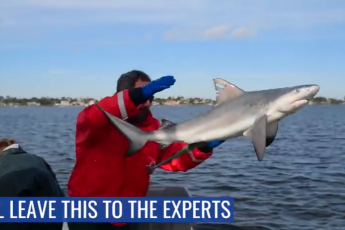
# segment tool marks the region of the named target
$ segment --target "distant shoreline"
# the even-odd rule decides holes
[[[39,98],[35,97],[29,98],[19,98],[7,96],[0,96],[0,107],[81,107],[86,107],[92,104],[99,102],[103,98],[98,99],[86,97],[87,98],[72,98],[68,97],[56,98],[43,97]],[[196,106],[215,105],[217,100],[211,99],[194,97],[190,98],[185,98],[181,96],[176,97],[160,98],[155,98],[152,103],[153,106]],[[343,100],[339,99],[330,98],[322,97],[317,97],[309,101],[309,105],[334,105],[345,104],[345,97]]]

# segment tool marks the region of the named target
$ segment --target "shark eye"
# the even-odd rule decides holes
[[[296,93],[299,93],[301,91],[298,89],[296,89]]]

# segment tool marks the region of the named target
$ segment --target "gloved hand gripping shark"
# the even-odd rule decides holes
[[[313,84],[309,85],[301,85],[290,87],[271,89],[256,91],[245,91],[233,84],[221,78],[213,79],[217,95],[216,104],[209,110],[203,114],[196,117],[178,124],[171,124],[154,131],[143,131],[127,122],[120,119],[105,111],[104,112],[111,122],[129,141],[129,146],[127,152],[127,156],[133,155],[138,151],[149,141],[153,141],[158,143],[162,146],[166,146],[176,142],[184,142],[189,145],[167,160],[172,159],[201,145],[207,142],[218,140],[227,140],[241,136],[245,136],[249,138],[254,146],[254,150],[259,161],[262,161],[266,148],[272,144],[277,134],[279,121],[303,108],[309,104],[309,100],[313,99],[320,89],[318,85]]]

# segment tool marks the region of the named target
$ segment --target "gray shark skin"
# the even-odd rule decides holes
[[[196,143],[188,145],[183,148],[174,154],[172,156],[157,164],[154,164],[146,166],[146,169],[149,174],[152,174],[155,169],[160,167],[161,166],[170,162],[174,159],[178,158],[179,157],[183,154],[191,151],[195,148],[198,148],[203,147],[207,144],[204,142],[200,142],[202,143]],[[162,119],[161,121],[162,123],[160,129],[165,129],[163,128],[171,127],[177,125],[177,124],[170,121],[166,119]],[[167,147],[167,146],[164,145],[160,145],[160,149]]]
[[[161,127],[158,129],[163,129],[169,127],[171,127],[177,125],[177,124],[173,122],[166,119],[162,119],[161,122]],[[199,148],[201,147],[205,147],[206,143],[202,142],[203,143],[194,143],[193,147],[194,146]],[[159,148],[162,149],[166,148],[169,145],[160,144]]]
[[[278,128],[279,121],[307,106],[309,101],[319,92],[320,88],[318,85],[303,85],[281,88],[247,92],[234,85],[222,79],[218,78],[213,80],[218,94],[216,105],[212,108],[203,114],[194,118],[181,123],[150,132],[145,132],[105,111],[104,112],[111,122],[129,141],[129,145],[126,156],[132,156],[138,151],[149,141],[154,141],[166,146],[175,142],[184,142],[191,146],[198,143],[219,140],[226,140],[242,136],[245,136],[251,139],[256,154],[259,161],[262,161],[265,152],[265,148],[272,144],[276,136]]]

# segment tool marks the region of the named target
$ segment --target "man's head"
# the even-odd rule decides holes
[[[143,87],[144,86],[151,82],[151,78],[145,73],[141,71],[137,70],[133,70],[126,73],[122,74],[118,80],[117,85],[117,92],[119,92],[127,89]],[[128,121],[128,122],[133,123],[139,122],[143,120],[147,117],[149,113],[149,109],[153,100],[153,97],[145,103],[139,106],[140,112],[138,116],[129,120]]]
[[[6,148],[11,145],[16,143],[18,143],[14,140],[3,138],[4,139],[0,139],[0,153]]]

